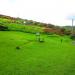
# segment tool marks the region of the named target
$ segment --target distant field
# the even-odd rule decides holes
[[[53,36],[41,35],[42,38],[44,38],[45,42],[40,42],[36,41],[36,37],[35,34],[24,33],[20,32],[10,31],[0,31],[0,75],[75,75],[75,45],[73,45],[71,40],[70,40],[68,36],[62,36],[64,37],[56,36],[55,37]],[[62,38],[62,43],[61,41]]]

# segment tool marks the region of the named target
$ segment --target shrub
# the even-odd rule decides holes
[[[8,30],[8,27],[4,26],[0,26],[0,31],[4,31]]]
[[[71,35],[70,39],[71,38],[73,40],[75,40],[75,35]]]

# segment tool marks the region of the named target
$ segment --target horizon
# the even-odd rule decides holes
[[[45,1],[41,0],[35,0],[37,1],[33,0],[29,1],[30,0],[0,0],[0,14],[6,15],[14,17],[19,17],[25,19],[36,21],[45,23],[49,23],[59,26],[71,25],[71,20],[68,19],[69,16],[75,13],[75,10],[72,9],[75,7],[74,2],[75,4],[75,1],[73,0],[68,0],[70,1],[66,0],[43,0]]]

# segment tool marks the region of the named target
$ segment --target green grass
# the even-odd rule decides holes
[[[42,38],[44,38],[45,42],[41,43],[37,41],[36,42],[36,38],[35,34],[24,33],[20,32],[10,31],[0,31],[0,75],[75,75],[75,46],[73,45],[72,44],[70,39],[68,38],[70,37],[64,36],[63,37],[57,36],[56,37],[52,36],[42,35]],[[21,47],[19,48],[21,49],[16,49],[17,46]],[[60,40],[60,39],[63,39],[62,44]]]
[[[32,33],[41,32],[42,34],[43,30],[43,27],[38,26],[34,25],[26,25],[22,23],[23,24],[19,23],[15,23],[17,22],[12,23],[12,20],[3,18],[0,18],[0,25],[7,26],[10,31],[19,31],[23,32]]]

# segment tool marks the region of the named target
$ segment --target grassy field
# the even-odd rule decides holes
[[[75,75],[75,45],[73,45],[71,39],[70,41],[69,37],[65,36],[61,37],[60,36],[52,37],[54,36],[41,35],[43,39],[44,37],[45,42],[40,42],[36,41],[36,37],[35,34],[23,33],[23,32],[7,31],[0,31],[0,75]],[[61,43],[61,39],[63,39],[62,41]],[[18,47],[20,48],[17,48]]]
[[[14,22],[15,23],[10,22],[13,20],[2,18],[0,18],[0,26],[4,26],[8,27],[8,30],[13,31],[19,31],[23,32],[32,33],[41,32],[42,34],[43,30],[43,27],[42,27],[35,25],[29,25],[21,24]]]

